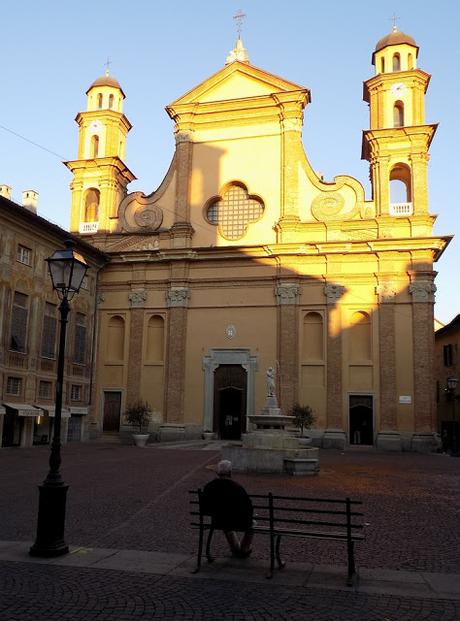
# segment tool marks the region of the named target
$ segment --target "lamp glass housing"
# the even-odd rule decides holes
[[[53,255],[46,259],[53,287],[56,291],[61,300],[65,298],[70,301],[73,297],[79,291],[88,267],[84,258],[73,250],[74,242],[70,240],[66,242],[66,249],[56,250]]]
[[[455,377],[450,377],[448,378],[447,379],[447,388],[448,390],[453,392],[456,388],[458,383],[458,379]]]

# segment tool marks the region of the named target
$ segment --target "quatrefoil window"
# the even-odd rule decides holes
[[[227,239],[232,240],[237,240],[242,238],[246,233],[249,224],[256,222],[262,217],[264,210],[264,204],[262,200],[256,196],[249,194],[245,185],[241,183],[234,182],[227,186],[219,197],[211,199],[205,211],[208,221],[212,224],[218,226],[220,234]]]

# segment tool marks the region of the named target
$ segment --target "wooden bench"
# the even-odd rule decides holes
[[[253,528],[254,534],[268,535],[270,544],[270,568],[267,578],[272,578],[275,567],[275,559],[279,569],[284,567],[285,563],[281,558],[281,542],[283,537],[291,537],[305,539],[318,539],[339,541],[346,544],[348,573],[347,574],[347,585],[353,585],[357,577],[354,555],[354,543],[364,539],[363,513],[356,510],[357,506],[363,504],[359,501],[349,499],[332,499],[284,496],[269,494],[250,494],[253,505],[256,524]],[[211,516],[203,512],[201,508],[202,489],[190,490],[191,500],[192,527],[198,528],[199,532],[196,573],[201,569],[205,533],[208,532],[206,544],[206,556],[209,563],[214,560],[211,554],[212,537],[216,529]]]

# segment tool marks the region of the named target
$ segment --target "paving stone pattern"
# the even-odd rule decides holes
[[[313,619],[317,621],[454,621],[460,619],[460,601],[435,600],[357,593],[349,590],[327,591],[319,589],[293,588],[279,586],[275,589],[269,584],[249,584],[137,574],[127,572],[63,567],[22,563],[0,563],[0,618],[4,621],[62,621],[67,619],[78,621],[130,621],[134,619],[221,620],[279,620],[302,621]]]
[[[269,492],[326,497],[343,497],[347,495],[362,500],[368,526],[365,543],[357,545],[357,562],[361,567],[460,573],[458,516],[460,512],[460,460],[442,455],[421,456],[412,454],[393,455],[355,451],[341,453],[337,451],[321,451],[321,474],[317,477],[302,478],[271,475],[234,475],[251,492]],[[196,550],[197,535],[189,527],[188,489],[196,488],[214,476],[210,466],[218,461],[221,453],[207,450],[149,448],[96,444],[75,444],[64,447],[62,469],[65,481],[70,484],[67,506],[66,539],[69,544],[103,548],[132,549],[190,554]],[[1,449],[0,454],[0,519],[2,540],[29,541],[34,539],[38,498],[37,484],[46,476],[49,451],[46,446],[30,449]],[[345,546],[332,542],[287,540],[283,546],[283,554],[287,560],[329,565],[345,565]],[[268,538],[255,541],[254,558],[268,558]],[[224,551],[223,539],[216,536],[216,552]]]

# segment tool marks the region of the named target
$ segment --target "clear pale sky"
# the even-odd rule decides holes
[[[433,75],[426,98],[426,121],[440,124],[432,144],[429,173],[430,212],[438,215],[435,232],[442,235],[459,233],[458,199],[460,124],[459,44],[460,3],[450,0],[439,0],[435,3],[401,0],[393,5],[362,0],[313,2],[301,1],[246,0],[242,5],[228,0],[205,0],[165,2],[154,0],[81,0],[70,3],[56,0],[17,0],[3,5],[0,42],[0,124],[57,154],[51,154],[0,128],[0,182],[13,186],[13,199],[21,203],[21,190],[34,189],[40,193],[39,214],[67,229],[69,223],[71,174],[60,162],[76,157],[78,132],[74,119],[78,111],[86,110],[86,90],[93,80],[104,73],[107,56],[111,58],[110,73],[119,80],[126,95],[125,112],[134,127],[128,137],[126,163],[139,179],[128,187],[148,193],[157,188],[166,172],[174,151],[173,126],[163,107],[221,68],[237,37],[233,16],[240,7],[246,14],[242,37],[254,65],[312,89],[312,103],[306,110],[303,137],[306,153],[315,170],[322,172],[328,180],[339,174],[350,174],[362,182],[369,200],[368,163],[360,160],[362,130],[369,128],[368,107],[362,100],[362,82],[373,75],[371,55],[377,41],[391,30],[393,12],[399,16],[398,28],[414,37],[420,48],[418,66]],[[460,260],[459,239],[454,239],[438,263],[436,317],[447,323],[460,311]]]

